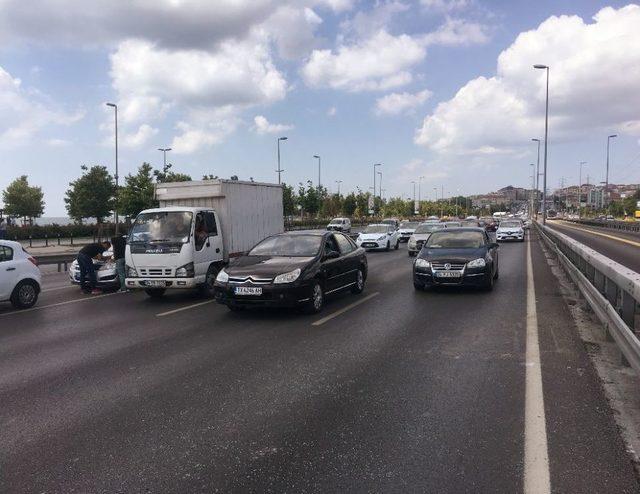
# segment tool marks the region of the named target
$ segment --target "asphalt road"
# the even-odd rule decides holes
[[[548,221],[547,225],[569,236],[615,261],[639,273],[640,273],[640,235],[633,232],[625,232],[606,228],[582,225],[576,223],[560,221]]]
[[[311,317],[285,311],[232,313],[212,302],[183,293],[152,301],[141,294],[111,294],[93,298],[80,295],[61,275],[47,275],[45,291],[36,309],[16,314],[10,306],[0,305],[0,492],[94,493],[291,492],[522,492],[530,458],[525,461],[525,444],[544,444],[548,453],[548,471],[552,492],[624,493],[640,490],[599,382],[536,240],[531,246],[537,312],[540,361],[526,360],[527,311],[527,242],[500,245],[500,279],[492,293],[468,290],[414,291],[410,276],[411,264],[404,245],[397,251],[369,254],[370,275],[363,295],[342,294],[331,301],[320,316]],[[525,425],[533,418],[524,411],[529,373],[541,369],[545,434],[538,435]],[[322,324],[323,319],[347,307],[351,308]]]

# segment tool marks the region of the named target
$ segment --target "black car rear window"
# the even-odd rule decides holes
[[[318,235],[276,235],[268,238],[259,243],[249,252],[248,256],[270,256],[293,257],[311,257],[316,256],[319,252],[323,237]]]
[[[478,231],[448,230],[433,232],[426,242],[426,247],[432,249],[460,249],[471,248],[476,249],[484,246],[485,244],[483,233]]]

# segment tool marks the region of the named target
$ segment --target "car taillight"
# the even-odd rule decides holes
[[[38,261],[36,259],[32,257],[28,257],[28,259],[33,265],[38,266]]]

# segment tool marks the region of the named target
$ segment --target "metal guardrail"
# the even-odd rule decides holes
[[[546,226],[535,223],[538,232],[546,243],[557,255],[559,260],[575,283],[593,311],[604,325],[608,335],[614,340],[629,365],[640,375],[640,341],[637,333],[640,333],[640,274],[627,268],[592,249],[561,233]]]
[[[52,265],[57,264],[57,271],[61,273],[61,268],[64,267],[64,272],[68,271],[68,265],[72,263],[76,259],[77,255],[75,254],[62,254],[58,255],[32,256],[35,258],[39,265]]]
[[[640,232],[640,221],[604,221],[585,219],[580,220],[566,220],[572,222],[581,224],[589,226],[593,226],[617,230],[623,231],[636,232]]]

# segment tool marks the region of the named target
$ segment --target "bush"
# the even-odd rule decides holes
[[[16,226],[9,226],[7,229],[7,238],[11,240],[28,240],[30,237],[34,239],[43,239],[45,238],[54,239],[58,237],[65,238],[93,237],[95,234],[97,237],[100,232],[97,224],[76,224],[64,225],[52,224],[50,225]],[[110,223],[102,223],[102,238],[112,237],[114,231],[114,225]],[[120,227],[121,232],[126,232],[128,227],[122,223]]]

